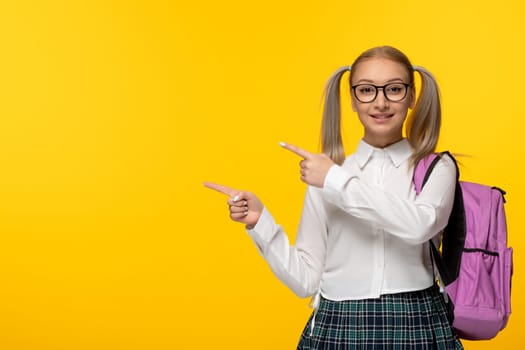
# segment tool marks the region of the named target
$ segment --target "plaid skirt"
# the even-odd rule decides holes
[[[306,350],[314,349],[321,350],[341,350],[362,349],[377,350],[381,349],[396,350],[409,350],[438,349],[442,350],[463,349],[461,342],[448,322],[444,298],[436,285],[425,290],[384,295],[376,299],[333,301],[321,298],[318,308],[311,316],[303,332],[297,349]],[[314,317],[314,327],[312,332],[311,325]]]

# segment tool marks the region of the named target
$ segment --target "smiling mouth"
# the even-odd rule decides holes
[[[388,119],[394,116],[393,114],[388,114],[386,115],[371,115],[372,118],[377,119]]]

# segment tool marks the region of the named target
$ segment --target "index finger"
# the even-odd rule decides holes
[[[283,143],[285,142],[280,142],[280,145],[284,148],[292,152],[301,157],[306,159],[310,157],[311,155],[311,153],[303,149],[298,147],[291,144]]]
[[[229,187],[222,185],[214,183],[208,182],[203,182],[204,186],[229,196],[231,197],[235,195],[238,191]]]

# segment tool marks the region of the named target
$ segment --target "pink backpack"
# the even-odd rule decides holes
[[[507,247],[507,231],[504,207],[504,191],[494,187],[462,181],[458,181],[452,212],[448,224],[443,233],[441,253],[430,240],[433,259],[441,277],[441,284],[445,284],[445,290],[452,302],[453,312],[453,327],[461,338],[471,340],[486,340],[495,337],[506,325],[511,312],[510,302],[511,280],[513,271],[512,248]],[[443,154],[447,154],[456,162],[450,153],[444,152],[440,154],[431,154],[417,164],[414,174],[414,182],[417,195],[421,191],[433,168]]]

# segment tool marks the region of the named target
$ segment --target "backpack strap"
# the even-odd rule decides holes
[[[466,233],[466,221],[461,187],[459,181],[459,169],[453,156],[448,151],[438,154],[434,153],[427,156],[418,162],[415,167],[413,180],[417,196],[429,178],[434,167],[444,154],[448,155],[454,162],[456,169],[456,186],[453,207],[450,215],[448,224],[443,231],[442,248],[442,254],[431,239],[429,241],[431,252],[431,256],[437,267],[441,279],[445,286],[455,281],[459,274],[462,253],[464,245]]]
[[[415,187],[417,196],[419,195],[424,185],[427,181],[433,169],[439,160],[441,156],[436,153],[432,153],[427,156],[419,161],[416,165],[414,172],[414,176],[413,180]]]

